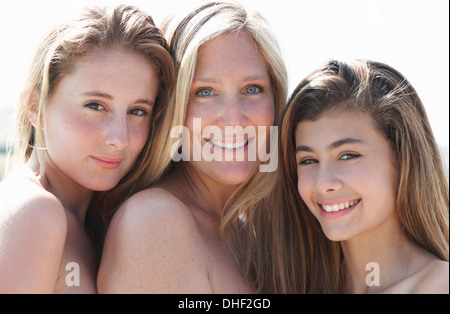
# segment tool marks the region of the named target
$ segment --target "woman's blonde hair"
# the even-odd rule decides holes
[[[397,159],[398,179],[396,206],[397,213],[407,235],[419,245],[442,260],[449,262],[449,188],[440,153],[423,105],[416,91],[402,74],[386,64],[365,60],[346,62],[332,60],[305,78],[294,91],[285,109],[281,135],[283,156],[285,167],[285,186],[298,199],[291,205],[294,209],[300,211],[314,228],[316,237],[323,237],[320,226],[299,196],[297,190],[297,169],[295,159],[295,130],[298,122],[315,120],[322,114],[330,110],[349,110],[367,112],[373,118],[379,130],[390,142]],[[345,269],[338,242],[330,242],[318,248],[321,253],[329,251],[329,262],[323,261],[330,267],[335,267],[333,271],[337,279],[329,284],[334,286],[333,291],[341,291],[345,273]],[[310,278],[317,281],[320,277]],[[310,272],[313,276],[319,274]]]
[[[279,118],[287,99],[287,72],[278,43],[267,21],[258,12],[249,12],[240,4],[229,1],[214,1],[202,5],[183,16],[166,20],[161,27],[169,44],[177,75],[174,101],[176,109],[173,126],[184,125],[191,86],[196,67],[198,52],[201,45],[224,33],[244,30],[249,33],[260,53],[265,58],[274,94],[275,114],[275,125],[278,125]],[[291,292],[290,275],[283,266],[289,258],[283,236],[285,232],[291,232],[287,226],[296,221],[284,216],[282,211],[278,209],[279,198],[273,195],[278,181],[279,171],[264,172],[255,171],[251,178],[241,185],[226,204],[221,222],[221,230],[231,234],[230,246],[240,263],[247,278],[258,292]],[[171,146],[177,140],[172,138]]]
[[[160,87],[153,112],[150,135],[132,170],[124,177],[114,189],[104,193],[97,193],[91,205],[94,211],[102,211],[108,217],[126,196],[149,185],[160,178],[170,161],[170,152],[163,149],[170,130],[170,123],[166,120],[171,120],[173,113],[168,104],[173,89],[174,71],[173,65],[166,42],[161,32],[155,25],[151,16],[132,6],[120,5],[116,7],[98,7],[86,8],[79,17],[55,28],[46,36],[36,52],[24,90],[16,110],[16,133],[14,149],[14,166],[21,166],[34,156],[39,159],[41,176],[45,170],[45,141],[42,129],[42,116],[45,112],[45,106],[57,82],[64,76],[79,59],[96,49],[121,48],[143,55],[156,67],[160,80]],[[36,128],[32,125],[28,117],[30,111],[37,113]]]

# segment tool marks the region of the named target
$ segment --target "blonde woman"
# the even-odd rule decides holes
[[[286,185],[301,198],[291,204],[293,209],[299,211],[329,239],[329,260],[324,263],[335,267],[336,280],[328,282],[334,292],[357,293],[449,293],[449,190],[440,155],[424,108],[416,92],[403,75],[390,66],[377,62],[361,60],[351,62],[331,61],[307,76],[296,88],[286,108],[282,129],[282,146],[286,168]],[[320,281],[322,276],[318,276],[310,281]]]
[[[5,178],[0,187],[0,293],[95,293],[98,255],[86,230],[88,221],[86,214],[95,197],[99,203],[109,204],[108,208],[94,207],[90,209],[110,211],[124,199],[128,193],[141,184],[145,185],[163,172],[157,173],[141,182],[134,181],[152,161],[159,172],[166,167],[154,159],[155,136],[165,131],[161,126],[167,114],[167,101],[171,91],[173,72],[173,65],[164,39],[148,14],[129,6],[86,9],[80,17],[56,28],[44,39],[35,56],[25,89],[17,111],[17,137],[14,152],[17,168]],[[100,202],[102,191],[109,191],[109,202]]]
[[[276,137],[270,137],[270,128],[276,126],[282,108],[286,101],[287,75],[278,45],[266,21],[259,14],[248,12],[238,4],[230,2],[211,2],[194,9],[178,19],[172,19],[163,26],[177,71],[176,89],[174,98],[176,114],[170,143],[174,160],[171,171],[158,185],[136,194],[126,201],[113,218],[107,234],[98,280],[99,291],[107,293],[127,292],[138,293],[217,293],[290,292],[297,291],[289,272],[284,265],[295,259],[284,235],[296,229],[297,218],[286,217],[273,190],[279,175]],[[232,128],[237,132],[230,135],[226,130]],[[269,159],[265,154],[271,147]]]

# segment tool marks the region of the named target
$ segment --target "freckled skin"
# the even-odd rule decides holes
[[[54,88],[43,114],[44,137],[47,148],[45,152],[45,170],[43,178],[38,176],[39,163],[35,157],[17,173],[9,177],[0,184],[0,293],[95,293],[98,260],[84,226],[87,208],[94,190],[104,191],[114,187],[125,174],[130,170],[145,144],[149,131],[153,106],[159,86],[159,78],[151,62],[141,55],[119,49],[95,50],[77,62],[71,72],[61,78]],[[106,159],[112,158],[120,162],[98,162],[93,157]],[[30,120],[36,127],[36,115],[30,112]],[[71,266],[78,265],[78,269]]]

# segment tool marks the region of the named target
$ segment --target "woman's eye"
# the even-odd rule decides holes
[[[207,97],[213,95],[213,91],[210,89],[203,88],[198,90],[197,89],[196,95],[202,97]]]
[[[104,110],[105,109],[104,106],[98,103],[94,102],[91,102],[87,104],[86,103],[85,107],[98,111]]]
[[[143,110],[145,109],[138,108],[136,108],[129,111],[129,113],[133,115],[139,116],[143,116],[147,115],[147,111]]]
[[[247,94],[256,94],[262,91],[262,87],[256,86],[255,85],[247,87],[245,91],[246,91]]]
[[[302,159],[299,163],[299,165],[308,165],[313,164],[318,162],[317,160],[309,158],[310,159]]]
[[[341,155],[340,159],[343,160],[349,160],[360,157],[360,155],[352,153],[346,153],[342,155]]]

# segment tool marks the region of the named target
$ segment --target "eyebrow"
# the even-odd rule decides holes
[[[244,81],[250,81],[265,80],[270,82],[270,80],[268,76],[266,75],[261,75],[257,74],[255,75],[251,75],[247,76],[242,79]],[[193,80],[194,81],[209,83],[217,83],[218,81],[218,80],[212,77],[194,77]]]
[[[348,137],[347,138],[341,139],[334,142],[329,145],[327,149],[330,150],[336,149],[337,148],[343,145],[348,144],[359,143],[363,143],[364,141],[360,139],[356,138]],[[301,152],[313,152],[313,149],[308,146],[304,145],[299,145],[301,146],[297,146],[295,150],[296,153]]]
[[[82,96],[86,96],[103,98],[109,100],[113,100],[113,97],[109,94],[98,91],[91,91],[89,92],[88,92],[80,94]],[[154,104],[154,102],[148,99],[138,99],[132,104],[147,104],[151,106],[155,105]]]

